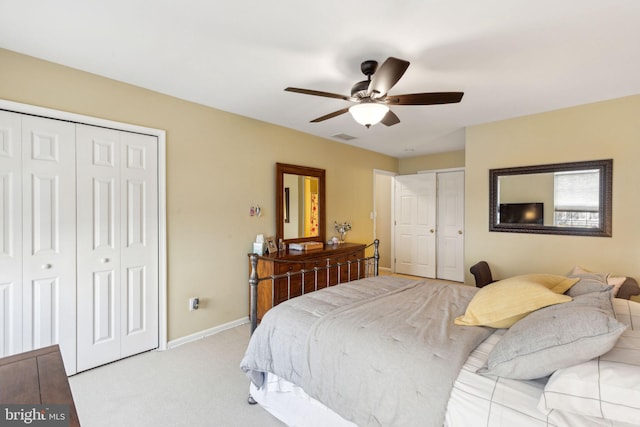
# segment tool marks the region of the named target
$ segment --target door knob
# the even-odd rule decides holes
[[[52,264],[43,264],[42,267],[42,269],[50,269],[52,268]]]
[[[100,260],[102,261],[100,262],[104,263],[108,263],[110,261],[109,258],[104,258]]]
[[[458,230],[458,234],[461,235],[463,234],[462,230]]]
[[[434,233],[436,231],[434,229],[430,229],[429,231],[430,233]]]

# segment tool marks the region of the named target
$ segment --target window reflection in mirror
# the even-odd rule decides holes
[[[611,213],[612,159],[595,161],[496,169],[490,170],[490,231],[506,231],[532,233],[611,236]]]
[[[498,177],[498,206],[498,223],[513,224],[533,224],[549,226],[595,228],[599,227],[599,193],[600,173],[598,169],[522,175],[507,175]]]

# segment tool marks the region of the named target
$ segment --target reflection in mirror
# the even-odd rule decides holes
[[[612,160],[605,160],[498,169],[490,170],[490,231],[601,236],[611,236],[611,206]]]
[[[285,214],[284,221],[283,239],[287,240],[300,237],[317,237],[319,232],[319,220],[318,216],[319,200],[319,178],[305,175],[284,174],[283,178],[284,190],[284,210]]]
[[[321,169],[277,163],[276,168],[276,230],[277,238],[281,238],[286,242],[319,241],[324,241],[325,231],[324,213],[325,209],[325,170]]]

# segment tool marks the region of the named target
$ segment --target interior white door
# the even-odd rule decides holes
[[[153,348],[158,346],[158,246],[157,147],[155,137],[84,125],[77,125],[78,183],[78,371],[84,370]]]
[[[122,243],[121,260],[121,306],[124,310],[121,314],[122,329],[121,358],[158,347],[159,342],[158,307],[159,289],[158,266],[158,196],[157,137],[132,133],[121,133],[122,160],[121,175],[122,215],[121,239]]]
[[[91,367],[157,347],[159,343],[159,291],[160,235],[158,137],[85,125],[33,115],[0,111],[0,357],[54,344],[60,345],[67,375]],[[79,343],[88,347],[89,351],[81,350]],[[87,175],[79,180],[77,173]]]
[[[118,359],[120,355],[120,215],[121,208],[120,185],[120,134],[117,130],[78,125],[76,131],[78,180],[77,184],[78,200],[77,218],[78,240],[77,270],[78,278],[77,292],[78,298],[78,325],[77,332],[78,350],[77,369],[81,371]]]
[[[21,192],[22,184],[21,115],[0,110],[0,357],[16,354],[22,351],[22,296],[23,292],[22,277],[22,196]]]
[[[395,264],[395,272],[400,273],[434,278],[436,274],[436,177],[435,173],[420,174],[399,176],[395,176],[395,228],[394,232]]]
[[[76,357],[75,334],[76,281],[75,260],[76,248],[75,205],[76,201],[75,184],[75,136],[73,124],[56,120],[24,115],[22,119],[22,192],[23,220],[22,236],[23,242],[23,352],[59,343],[66,370],[74,373]]]
[[[453,171],[451,172],[441,172],[437,174],[438,223],[437,236],[437,277],[442,279],[464,282],[464,171]]]

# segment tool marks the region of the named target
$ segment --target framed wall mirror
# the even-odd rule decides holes
[[[490,169],[489,231],[573,235],[611,237],[612,229],[612,175],[613,159],[494,169]]]
[[[325,196],[325,170],[321,169],[281,163],[276,163],[276,237],[287,242],[317,241],[324,242],[326,233],[325,222],[326,201]]]

